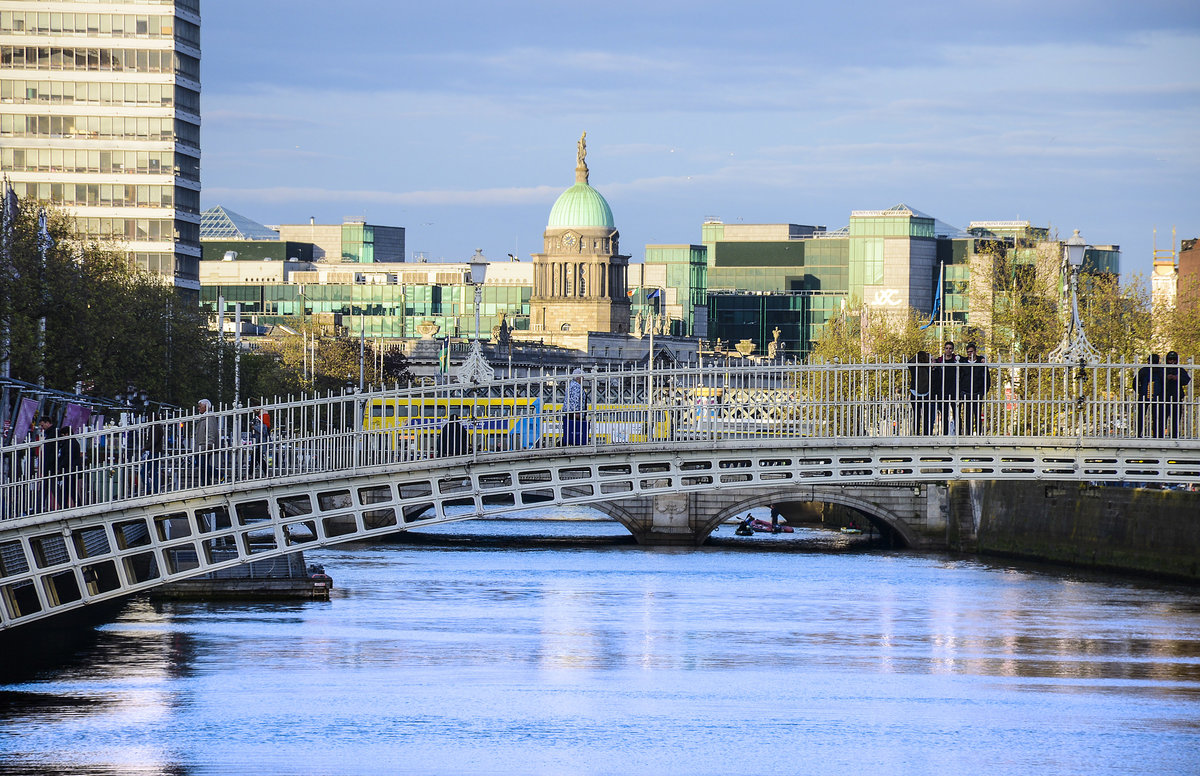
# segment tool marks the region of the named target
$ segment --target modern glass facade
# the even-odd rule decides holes
[[[123,2],[10,0],[0,12],[0,162],[19,196],[37,199],[73,211],[80,229],[101,239],[118,239],[134,262],[192,293],[199,291],[200,93],[200,21],[198,0],[136,0]]]
[[[474,337],[474,289],[468,285],[411,285],[393,284],[287,283],[259,285],[250,284],[206,285],[201,289],[201,307],[214,314],[218,298],[224,297],[226,315],[231,315],[240,301],[243,319],[262,325],[285,324],[288,318],[340,315],[340,324],[348,335],[357,336],[361,330],[369,337],[396,338],[421,336],[416,327],[427,320],[439,325],[438,336]],[[485,286],[480,309],[480,335],[487,339],[503,313],[507,324],[511,329],[528,329],[531,286]]]

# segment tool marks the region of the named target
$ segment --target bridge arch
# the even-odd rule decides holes
[[[905,547],[915,547],[922,544],[921,540],[902,516],[891,509],[862,497],[852,495],[840,487],[800,487],[752,493],[746,495],[722,508],[700,526],[700,536],[707,537],[722,523],[748,510],[758,507],[770,507],[791,503],[831,503],[856,509],[883,534],[896,537],[898,545]]]

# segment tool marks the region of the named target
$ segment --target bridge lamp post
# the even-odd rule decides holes
[[[1083,330],[1078,311],[1077,288],[1078,276],[1087,247],[1085,240],[1081,237],[1078,230],[1074,230],[1073,236],[1064,243],[1065,258],[1062,266],[1067,273],[1071,299],[1071,313],[1067,329],[1061,342],[1049,355],[1051,361],[1062,363],[1083,363],[1100,360],[1100,354],[1088,340]]]
[[[470,269],[470,283],[474,289],[475,325],[475,336],[459,374],[459,379],[477,383],[494,379],[494,372],[483,355],[480,338],[480,312],[483,290],[488,264],[481,249],[477,249],[468,265]]]

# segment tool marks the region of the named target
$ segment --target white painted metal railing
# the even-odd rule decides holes
[[[1138,399],[1138,373],[1145,365],[1121,363],[1086,365],[1018,363],[967,365],[872,363],[808,365],[711,365],[674,369],[594,371],[580,376],[587,407],[580,413],[565,412],[570,374],[563,372],[480,384],[453,384],[284,401],[199,415],[193,414],[72,435],[84,455],[81,469],[61,472],[45,464],[55,442],[32,441],[0,449],[0,517],[8,519],[60,513],[95,513],[110,505],[219,486],[226,488],[308,473],[349,472],[371,466],[420,467],[430,458],[524,451],[533,459],[544,447],[675,445],[682,449],[711,447],[716,440],[760,441],[770,447],[782,439],[811,439],[814,444],[864,447],[875,437],[922,438],[925,444],[948,446],[1051,441],[1057,445],[1164,435],[1195,451],[1200,434],[1200,413],[1191,385],[1172,396]],[[216,423],[218,441],[209,450],[198,444],[207,423]],[[270,435],[257,434],[254,419],[264,409],[271,418]],[[465,430],[457,435],[451,421],[457,414]],[[928,396],[914,396],[913,387],[930,388]],[[958,385],[948,397],[937,386]],[[1171,374],[1192,374],[1191,363]],[[1156,377],[1170,376],[1161,365]]]

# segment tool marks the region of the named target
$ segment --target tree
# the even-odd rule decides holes
[[[1136,275],[1123,283],[1117,277],[1109,275],[1085,275],[1078,279],[1079,311],[1083,330],[1091,343],[1103,356],[1136,361],[1148,350],[1151,337],[1151,322],[1150,301],[1141,277]]]
[[[69,215],[49,209],[46,226],[50,241],[44,251],[39,249],[38,204],[27,200],[19,202],[0,276],[0,319],[7,323],[10,337],[9,352],[12,378],[71,392],[80,383],[97,395],[114,396],[133,383],[159,401],[186,405],[209,391],[216,344],[196,306],[183,300],[169,283],[131,265],[122,254],[76,235]]]
[[[1061,317],[1062,281],[1061,250],[1057,241],[1034,242],[1021,240],[1011,245],[1001,240],[979,241],[970,262],[969,300],[971,325],[983,350],[999,356],[1038,360],[1051,352],[1061,339],[1065,324]]]

